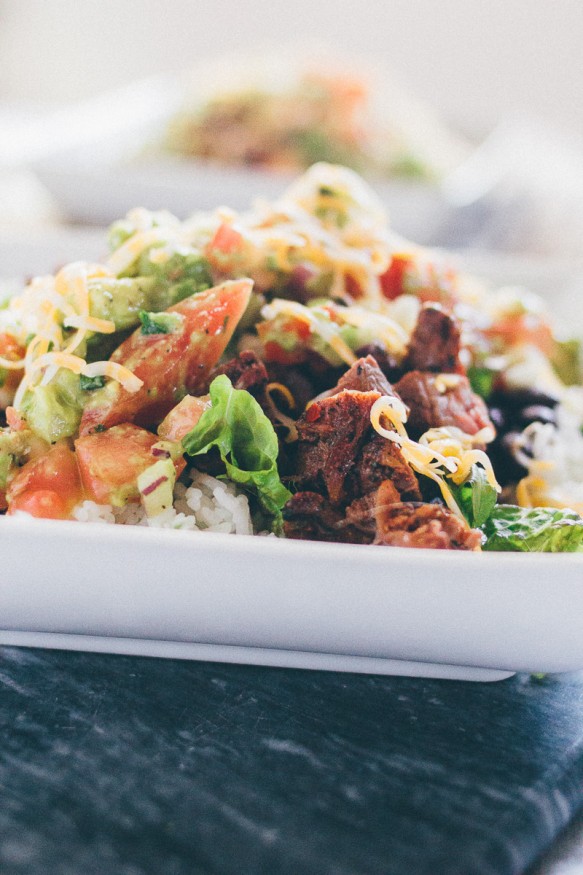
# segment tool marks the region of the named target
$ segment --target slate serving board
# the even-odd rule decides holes
[[[0,651],[0,872],[4,875],[306,875],[501,875],[524,872],[583,803],[583,684],[580,677],[538,680],[522,676],[492,684],[373,677],[50,651],[5,648]]]

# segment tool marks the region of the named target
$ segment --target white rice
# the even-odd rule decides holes
[[[191,475],[191,486],[177,482],[174,493],[174,505],[155,517],[148,519],[141,504],[129,504],[122,508],[116,508],[110,505],[101,505],[91,501],[85,501],[76,506],[72,514],[77,521],[110,524],[136,525],[196,531],[207,531],[240,534],[254,534],[247,496],[232,483],[219,480],[201,472],[193,471]]]

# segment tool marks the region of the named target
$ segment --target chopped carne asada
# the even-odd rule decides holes
[[[408,431],[415,439],[430,429],[450,426],[472,435],[487,427],[493,428],[486,405],[482,399],[473,392],[467,377],[460,375],[441,375],[415,370],[404,375],[395,386],[396,391],[409,408]]]

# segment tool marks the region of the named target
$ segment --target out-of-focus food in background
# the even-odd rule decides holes
[[[452,132],[428,107],[397,84],[389,71],[368,69],[357,63],[351,70],[338,59],[321,60],[321,52],[315,52],[298,63],[286,65],[279,59],[264,59],[260,69],[252,58],[244,61],[225,60],[226,77],[217,77],[206,90],[186,87],[184,102],[179,112],[172,116],[163,139],[163,149],[180,156],[213,161],[228,166],[241,166],[296,173],[319,161],[340,163],[370,177],[436,181],[458,164],[468,149],[461,136]]]

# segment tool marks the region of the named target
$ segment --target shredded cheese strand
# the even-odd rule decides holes
[[[445,479],[448,476],[458,485],[466,481],[473,465],[479,463],[484,467],[489,484],[499,493],[501,489],[496,480],[490,460],[482,450],[472,448],[474,444],[485,442],[484,438],[493,439],[494,434],[491,428],[483,429],[475,435],[469,435],[459,429],[448,427],[431,430],[422,435],[419,442],[413,441],[407,434],[405,426],[408,416],[407,408],[401,400],[393,396],[381,396],[373,405],[370,415],[371,422],[375,431],[399,446],[407,463],[417,472],[435,481],[438,485],[446,505],[461,519],[466,520]],[[392,428],[388,430],[382,423],[383,419],[389,420]]]

